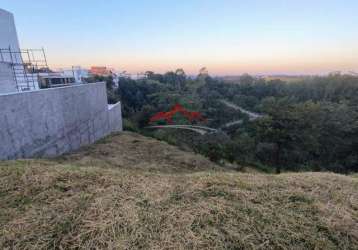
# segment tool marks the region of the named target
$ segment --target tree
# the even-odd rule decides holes
[[[153,78],[155,74],[153,71],[146,71],[145,74],[146,78],[149,79],[153,79]]]
[[[197,76],[205,77],[209,76],[209,73],[206,67],[202,67],[199,71],[199,75]]]
[[[186,83],[186,78],[187,78],[185,73],[183,69],[177,69],[175,72],[176,78],[176,82],[178,90],[182,90]]]

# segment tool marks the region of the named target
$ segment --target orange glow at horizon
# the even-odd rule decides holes
[[[100,60],[80,61],[69,63],[66,61],[54,63],[49,63],[51,68],[64,68],[77,65],[88,69],[92,66],[104,66],[115,69],[119,71],[126,71],[133,74],[150,70],[159,73],[163,73],[180,68],[183,68],[187,74],[197,74],[200,68],[204,67],[208,68],[210,74],[217,75],[232,75],[245,73],[254,74],[312,74],[322,74],[334,71],[358,71],[358,56],[355,58],[328,58],[313,60],[314,59],[306,60],[299,58],[288,60],[281,59],[271,60],[264,60],[258,61],[253,60],[249,61],[219,60],[215,63],[214,59],[208,60],[196,60],[192,63],[180,61],[179,62],[166,60],[164,62],[157,60],[144,60],[123,59],[120,61],[106,61]]]

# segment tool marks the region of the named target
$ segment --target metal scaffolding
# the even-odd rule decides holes
[[[13,50],[10,46],[9,48],[0,48],[0,62],[9,63],[11,66],[13,73],[14,80],[16,87],[19,92],[25,91],[34,90],[38,88],[38,77],[40,73],[48,73],[49,71],[46,55],[44,49],[25,49],[18,51]]]

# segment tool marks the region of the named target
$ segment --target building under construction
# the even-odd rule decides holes
[[[67,86],[76,82],[75,71],[70,74],[64,74],[61,72],[53,72],[49,69],[46,56],[44,49],[20,49],[13,15],[10,12],[0,9],[0,93],[5,93],[29,91],[44,88]]]
[[[122,130],[121,104],[108,105],[108,100],[105,82],[100,82],[89,84],[76,84],[81,82],[82,73],[81,69],[72,67],[71,71],[54,72],[49,69],[44,49],[20,49],[14,19],[10,12],[0,9],[0,137],[0,160],[34,157],[55,156],[78,149],[80,147],[94,142],[113,132]]]

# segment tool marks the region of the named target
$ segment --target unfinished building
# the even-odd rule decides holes
[[[0,160],[48,156],[55,156],[78,149],[80,147],[94,142],[113,132],[122,131],[121,104],[108,105],[107,98],[106,85],[102,82],[90,84],[76,84],[75,77],[63,76],[50,71],[47,64],[47,59],[43,49],[35,50],[21,50],[18,40],[13,14],[0,8],[0,136]]]

